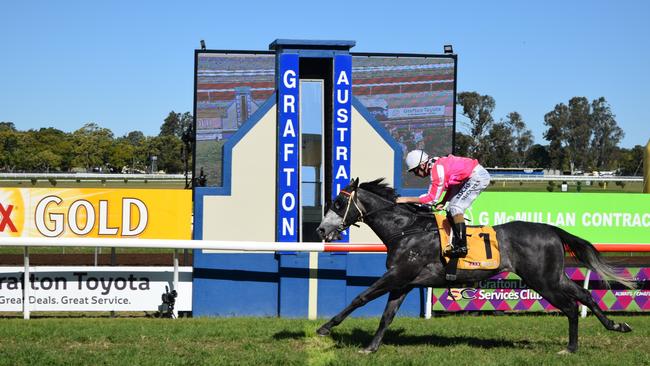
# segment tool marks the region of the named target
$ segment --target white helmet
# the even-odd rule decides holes
[[[408,153],[405,160],[406,160],[407,170],[410,171],[417,167],[423,162],[424,162],[428,161],[429,157],[427,153],[421,150],[413,150]]]

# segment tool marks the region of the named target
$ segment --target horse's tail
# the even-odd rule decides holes
[[[604,262],[600,254],[594,246],[588,241],[571,234],[560,228],[552,226],[553,229],[560,238],[562,242],[579,261],[585,264],[588,268],[597,273],[603,278],[607,280],[613,280],[620,283],[629,288],[635,288],[636,286],[633,279],[617,274],[615,269]]]

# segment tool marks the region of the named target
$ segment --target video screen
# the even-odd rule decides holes
[[[257,54],[228,52],[206,52],[197,54],[196,71],[196,93],[195,98],[196,124],[195,128],[196,136],[195,169],[194,174],[195,186],[209,186],[218,187],[223,185],[222,168],[223,161],[222,152],[223,145],[255,112],[275,91],[275,54]]]
[[[454,128],[455,90],[455,58],[439,57],[418,57],[354,55],[352,63],[353,69],[352,83],[353,87],[353,94],[400,145],[404,156],[412,149],[421,149],[433,156],[442,156],[452,153]],[[417,188],[422,186],[422,181],[407,172],[404,164],[402,174],[403,188]]]

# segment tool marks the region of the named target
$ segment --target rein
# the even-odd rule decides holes
[[[365,209],[364,205],[358,200],[356,189],[350,192],[343,190],[339,192],[349,197],[345,212],[343,218],[343,224],[344,226],[351,206],[353,203],[360,216],[358,221],[365,222],[364,218],[386,209],[391,208],[397,205],[397,203],[386,199],[369,191],[378,198],[388,203],[388,205],[378,208],[369,212],[364,213]],[[439,230],[434,216],[433,226],[429,224],[424,227],[409,229],[391,235],[386,241],[389,242],[403,237],[429,232],[433,232]],[[416,213],[415,214],[416,217],[428,217],[428,216]],[[354,223],[347,226],[353,225],[358,226]]]

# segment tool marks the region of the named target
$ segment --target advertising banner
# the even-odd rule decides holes
[[[495,225],[516,220],[545,223],[561,227],[573,234],[595,243],[611,243],[645,244],[650,243],[650,194],[590,193],[542,192],[484,192],[475,202],[465,216],[471,220],[471,225]]]
[[[157,311],[162,302],[162,296],[167,290],[171,291],[173,287],[173,267],[31,267],[30,272],[30,288],[28,300],[31,311]],[[0,311],[23,311],[23,267],[0,267]],[[179,311],[192,311],[192,267],[179,267],[179,285],[177,289],[178,296],[175,300],[175,309]]]
[[[332,124],[333,131],[332,146],[332,201],[339,194],[340,190],[349,184],[351,177],[350,171],[351,151],[351,102],[352,76],[351,57],[348,55],[337,55],[334,59],[334,98],[334,120]],[[341,234],[341,238],[340,242],[349,242],[348,230],[344,230]]]
[[[432,299],[432,311],[559,311],[532,289],[528,288],[522,280],[514,274],[505,272],[486,280],[480,281],[469,287],[445,289],[434,288]],[[638,288],[633,290],[623,289],[608,288],[605,284],[595,273],[591,274],[589,291],[596,302],[603,310],[608,311],[643,312],[650,311],[650,268],[625,268],[621,274],[635,278]],[[569,278],[582,285],[586,276],[587,270],[583,268],[567,268],[566,272]]]
[[[191,191],[186,190],[108,189],[0,188],[0,236],[19,237],[52,237],[130,238],[167,239],[191,239],[191,222],[192,208]]]
[[[299,208],[298,200],[300,163],[299,158],[300,137],[299,120],[299,56],[295,54],[282,54],[279,58],[279,69],[280,73],[278,101],[278,145],[277,198],[277,242],[295,242],[299,241],[298,224],[299,220],[298,216]]]

